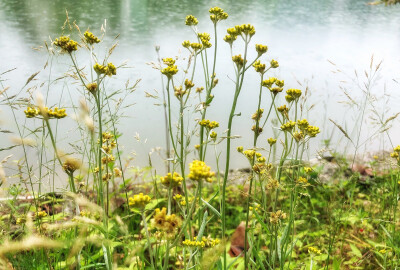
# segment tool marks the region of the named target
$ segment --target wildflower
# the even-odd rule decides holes
[[[24,112],[27,118],[32,118],[36,117],[39,113],[39,110],[36,108],[32,107],[28,107]]]
[[[199,122],[199,125],[205,127],[205,128],[210,130],[215,128],[219,127],[219,123],[215,121],[212,121],[204,119]]]
[[[165,232],[168,234],[172,234],[176,232],[177,228],[179,228],[181,224],[181,219],[174,214],[168,215],[165,207],[163,207],[161,211],[158,207],[155,211],[154,217],[152,220],[152,225],[156,228]]]
[[[244,60],[241,56],[241,54],[237,55],[236,55],[232,57],[232,60],[237,66],[239,70],[244,64]]]
[[[304,131],[308,128],[309,124],[307,120],[308,119],[302,119],[304,120],[299,120],[297,121],[297,125],[300,130]]]
[[[262,127],[258,127],[257,129],[256,125],[253,125],[251,129],[251,130],[257,134],[261,134],[263,130],[263,128]]]
[[[289,111],[289,107],[288,109],[286,105],[283,105],[279,107],[278,106],[277,110],[284,115],[288,113]]]
[[[107,164],[115,161],[115,157],[111,154],[108,155],[103,157],[102,160],[102,164]]]
[[[266,45],[258,44],[255,45],[256,49],[256,50],[258,54],[258,56],[260,56],[265,53],[267,52],[268,48]]]
[[[227,35],[224,37],[224,41],[228,43],[232,46],[233,42],[237,39],[237,36],[235,35]]]
[[[193,26],[198,24],[198,22],[197,18],[192,15],[187,15],[185,20],[185,24],[189,26]]]
[[[185,246],[192,247],[202,247],[200,248],[209,247],[213,247],[219,244],[221,240],[217,239],[212,239],[209,235],[207,238],[203,236],[201,240],[198,240],[196,236],[193,241],[192,241],[188,239],[185,240],[181,243]]]
[[[261,64],[260,60],[256,60],[258,61],[254,62],[253,66],[256,72],[258,72],[262,74],[263,72],[264,74],[265,68],[265,64]]]
[[[111,64],[113,63],[108,63],[107,66],[105,74],[109,76],[116,75],[116,69],[115,65]]]
[[[397,152],[392,152],[390,155],[391,157],[396,159],[397,158],[399,157],[399,153]]]
[[[18,225],[25,224],[26,220],[26,217],[20,217],[16,219],[16,224]]]
[[[55,39],[55,40],[53,43],[55,46],[60,47],[63,52],[71,53],[72,52],[77,50],[78,43],[75,41],[66,36],[62,36],[60,37]]]
[[[190,45],[191,44],[189,40],[185,40],[184,42],[183,40],[182,46],[185,48],[189,49]]]
[[[196,150],[199,150],[200,149],[200,145],[198,144],[197,144],[194,146]]]
[[[271,147],[278,141],[276,140],[278,139],[270,138],[266,141],[268,141],[268,143],[270,146]]]
[[[116,167],[112,170],[114,171],[114,176],[117,177],[121,177],[122,176],[122,172],[120,168]]]
[[[210,34],[208,33],[198,33],[198,36],[204,48],[209,48],[213,45],[209,42],[210,40]]]
[[[280,210],[279,210],[275,212],[272,212],[270,215],[270,223],[274,224],[278,224],[281,220],[286,219],[286,213],[285,213]]]
[[[99,43],[100,41],[101,40],[92,33],[93,32],[85,31],[84,36],[87,43],[91,45],[95,43]]]
[[[395,147],[394,150],[395,152],[399,153],[400,151],[400,145],[399,145]]]
[[[109,181],[112,177],[112,173],[107,173],[102,175],[102,180],[105,182]]]
[[[286,94],[285,98],[289,103],[293,101],[297,101],[299,97],[300,97],[302,93],[301,90],[297,89],[289,89],[286,91],[287,95]]]
[[[191,80],[187,79],[186,79],[184,83],[186,89],[190,89],[194,87],[194,84]]]
[[[258,110],[253,114],[251,118],[256,121],[259,121],[262,116],[262,115],[264,111],[264,109],[260,109]]]
[[[196,93],[201,93],[204,89],[204,87],[197,87],[196,89]]]
[[[261,163],[265,163],[266,162],[266,158],[264,157],[259,157],[257,160],[257,162]]]
[[[304,139],[304,133],[301,131],[297,131],[293,133],[293,136],[296,141],[297,142],[298,142]]]
[[[175,60],[172,58],[163,58],[162,60],[165,65],[169,66],[173,66],[175,64]]]
[[[102,74],[106,73],[106,69],[107,69],[106,67],[98,63],[96,63],[93,67],[93,68],[97,74]]]
[[[387,250],[386,252],[386,249],[383,249],[379,250],[379,253],[384,254],[386,254]]]
[[[35,214],[36,218],[41,219],[47,216],[48,215],[47,212],[43,211],[39,211]]]
[[[228,14],[222,9],[218,7],[213,7],[215,8],[210,8],[209,13],[211,13],[210,16],[211,21],[216,24],[218,21],[227,19],[228,18]]]
[[[243,146],[239,146],[238,148],[237,146],[237,151],[240,153],[244,152],[243,151]]]
[[[196,51],[201,50],[203,46],[202,44],[198,43],[191,43],[191,45],[190,45],[193,50]]]
[[[183,90],[182,86],[175,86],[174,88],[174,92],[175,96],[179,99],[183,97],[186,93],[188,91],[184,90]]]
[[[278,68],[279,67],[279,63],[275,60],[271,60],[270,63],[271,68]]]
[[[189,165],[190,172],[188,176],[188,178],[189,178],[196,181],[200,181],[204,180],[208,182],[211,182],[213,177],[215,176],[215,172],[212,172],[210,167],[206,165],[203,161],[195,160]]]
[[[307,174],[311,174],[313,170],[311,167],[304,167],[304,172]]]
[[[183,178],[179,173],[175,172],[173,174],[169,173],[165,176],[160,178],[161,179],[161,183],[166,186],[180,186],[183,180]]]
[[[95,82],[91,83],[90,83],[86,85],[87,90],[91,93],[94,94],[96,92],[97,88],[97,83]]]
[[[273,190],[278,188],[279,186],[279,181],[275,179],[273,179],[271,178],[268,182],[266,186],[266,189],[269,190]]]
[[[175,65],[171,65],[173,66],[168,66],[165,68],[161,70],[161,73],[167,76],[169,79],[178,72],[177,66]]]
[[[301,185],[299,186],[305,187],[310,185],[307,179],[303,177],[299,177],[296,181],[296,184]]]
[[[318,127],[314,126],[308,126],[306,131],[308,136],[313,137],[315,137],[319,132],[320,134],[320,131]]]
[[[273,77],[269,77],[271,78],[262,81],[262,86],[270,88],[268,87],[272,87],[272,86],[277,80],[277,78]]]
[[[245,35],[252,37],[255,33],[255,29],[253,25],[248,24],[244,24],[240,26],[240,32],[244,34]]]
[[[182,199],[182,195],[180,194],[175,194],[177,195],[173,196],[173,199],[177,201]]]
[[[282,125],[281,126],[281,130],[283,131],[287,131],[291,132],[293,128],[294,128],[296,123],[292,121],[290,121]]]
[[[67,158],[65,162],[63,163],[62,167],[64,171],[68,174],[72,174],[81,167],[81,163],[78,159],[72,158]]]
[[[308,250],[309,253],[314,254],[320,255],[321,254],[321,250],[320,250],[315,247],[309,247]]]
[[[256,152],[254,150],[250,149],[243,151],[243,154],[249,159],[253,159],[254,155],[255,157]]]
[[[210,135],[211,140],[212,139],[216,139],[217,135],[217,133],[213,131],[212,131]]]
[[[129,206],[131,206],[136,207],[141,209],[145,207],[151,200],[150,196],[146,195],[143,195],[143,193],[141,193],[134,195],[135,196],[129,198]]]

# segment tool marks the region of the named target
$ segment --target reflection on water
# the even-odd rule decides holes
[[[121,63],[126,60],[131,68],[118,71],[119,81],[142,79],[137,91],[128,97],[125,103],[137,103],[125,112],[131,118],[124,118],[120,124],[124,136],[122,142],[125,146],[125,153],[135,150],[140,156],[148,152],[152,146],[163,146],[163,125],[147,124],[158,123],[162,116],[161,107],[152,106],[154,101],[145,98],[144,92],[160,88],[159,74],[145,63],[156,60],[154,45],[160,45],[162,57],[178,55],[182,40],[193,39],[193,34],[184,24],[185,15],[193,14],[199,18],[201,31],[212,31],[208,16],[209,7],[217,5],[225,9],[230,15],[229,19],[220,25],[219,36],[223,35],[226,28],[235,24],[254,23],[257,33],[253,41],[269,45],[268,59],[278,59],[280,68],[270,74],[284,79],[288,88],[308,88],[312,93],[310,104],[317,104],[308,115],[312,121],[331,118],[350,127],[353,120],[348,115],[349,110],[336,102],[343,99],[339,81],[344,79],[349,82],[344,87],[353,94],[361,93],[354,82],[354,69],[361,71],[368,67],[371,55],[383,61],[382,78],[376,86],[376,93],[382,95],[383,84],[393,97],[387,108],[399,101],[399,85],[391,80],[399,78],[400,64],[400,6],[368,6],[364,0],[317,0],[303,1],[297,0],[211,1],[206,4],[199,0],[151,0],[91,1],[31,0],[21,1],[1,0],[0,5],[0,57],[1,61],[0,72],[16,67],[16,71],[7,74],[5,84],[11,86],[10,92],[17,93],[29,76],[40,69],[49,58],[44,50],[40,52],[33,51],[32,47],[43,45],[43,41],[61,35],[67,9],[71,21],[75,21],[83,31],[88,28],[97,33],[106,18],[107,22],[107,37],[105,43],[111,46],[113,38],[119,34],[119,46],[112,57],[112,62]],[[233,91],[229,76],[232,72],[228,45],[220,43],[217,72],[220,82],[215,91],[215,107],[210,108],[211,118],[225,124]],[[251,135],[249,118],[255,107],[258,76],[250,73],[237,110],[242,113],[242,117],[237,118],[234,133],[243,135],[242,139],[235,140],[234,145],[247,145],[246,141]],[[80,96],[73,85],[58,83],[49,88],[51,101],[57,102],[62,92],[62,104],[71,104],[70,100]],[[54,80],[66,70],[68,62],[67,57],[60,57],[50,61],[52,73],[40,74],[41,78]],[[333,127],[324,121],[317,123],[324,128],[320,140],[330,138]],[[244,166],[241,158],[234,157],[233,167]],[[82,52],[78,59],[82,65],[88,65]],[[138,144],[133,138],[137,131],[143,140]],[[349,77],[331,73],[338,69],[346,73]],[[148,162],[144,159],[139,159],[136,164],[144,165]],[[118,81],[112,80],[110,87],[118,87]],[[264,132],[266,137],[271,136],[273,132],[269,129]],[[333,66],[327,60],[335,62],[338,66]],[[5,110],[3,118],[7,118],[9,114]],[[12,120],[6,120],[6,124],[12,125]],[[221,130],[227,127],[222,124]]]

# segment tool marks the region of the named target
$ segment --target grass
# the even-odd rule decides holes
[[[61,103],[49,105],[50,86],[44,96],[31,87],[25,97],[26,89],[37,74],[32,75],[18,95],[11,95],[2,84],[2,104],[10,110],[14,119],[18,137],[15,144],[2,150],[22,149],[22,158],[10,165],[10,157],[4,158],[0,172],[2,186],[9,177],[18,178],[18,183],[4,188],[8,198],[1,203],[0,269],[163,269],[395,269],[399,268],[400,242],[398,207],[400,147],[391,146],[393,152],[374,157],[369,164],[358,164],[357,159],[366,143],[382,134],[391,142],[389,128],[399,114],[388,117],[379,111],[372,89],[381,65],[372,59],[365,81],[356,74],[356,80],[363,93],[359,103],[344,90],[349,103],[358,114],[356,123],[351,131],[330,119],[336,131],[341,133],[348,146],[344,150],[332,148],[330,140],[325,140],[326,151],[331,155],[329,163],[310,163],[306,158],[310,144],[319,140],[320,129],[305,119],[309,109],[307,91],[286,87],[284,80],[269,76],[271,70],[279,68],[279,63],[267,55],[268,46],[252,42],[256,29],[249,23],[228,28],[224,39],[217,36],[219,23],[229,17],[221,8],[210,8],[210,17],[214,32],[210,34],[199,32],[197,18],[191,15],[186,17],[186,25],[192,30],[194,42],[184,40],[185,59],[161,58],[152,66],[161,73],[166,146],[161,155],[165,157],[165,173],[159,175],[160,168],[152,165],[151,157],[138,157],[149,159],[150,167],[132,171],[119,143],[121,136],[118,127],[122,120],[121,111],[131,105],[123,105],[124,97],[134,91],[138,82],[125,84],[122,90],[110,90],[108,83],[125,65],[116,66],[110,61],[117,42],[103,52],[104,27],[99,38],[89,31],[84,32],[67,18],[62,35],[47,45],[51,59],[60,56],[71,61],[64,80],[75,84],[83,99],[64,109]],[[253,141],[245,143],[251,147],[232,149],[231,143],[235,120],[240,114],[236,109],[249,71],[259,74],[259,89],[255,111],[248,121],[252,123]],[[225,124],[209,119],[208,108],[214,105],[214,90],[219,87],[232,87],[231,108]],[[232,85],[220,85],[217,72],[219,47],[222,40],[229,45],[232,61]],[[249,170],[240,176],[246,180],[234,185],[230,163],[232,151],[236,151],[248,162]],[[59,140],[65,133],[64,121],[75,113],[76,138],[70,139],[68,148]],[[377,127],[367,141],[363,141],[364,123],[371,110]],[[68,180],[68,190],[58,191],[54,182],[61,179]],[[77,50],[87,54],[87,63],[78,62]],[[238,257],[228,255],[232,244],[237,243]],[[265,138],[263,131],[271,128],[275,129],[273,138]],[[49,184],[50,193],[41,191],[46,180]],[[336,168],[327,175],[325,170],[329,165]],[[234,231],[242,222],[243,234]],[[37,158],[31,157],[31,148],[37,153]],[[364,169],[355,170],[356,165],[362,165]],[[25,122],[19,120],[24,112]],[[206,164],[216,164],[213,169]],[[6,176],[5,172],[15,172]]]

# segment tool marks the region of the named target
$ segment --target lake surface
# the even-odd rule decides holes
[[[125,104],[136,103],[123,112],[127,116],[119,122],[125,156],[134,151],[138,155],[132,165],[139,166],[148,165],[147,154],[152,148],[164,145],[162,107],[153,105],[158,102],[145,96],[145,92],[154,93],[154,89],[161,90],[160,73],[145,63],[158,60],[154,47],[159,44],[161,57],[173,57],[180,54],[182,40],[194,40],[193,32],[184,25],[185,16],[193,13],[199,20],[199,32],[212,32],[212,25],[208,17],[208,8],[215,6],[223,8],[229,15],[229,19],[219,24],[218,33],[220,37],[217,75],[219,81],[208,119],[220,121],[219,133],[225,130],[233,93],[233,85],[229,78],[234,77],[228,45],[221,40],[227,28],[237,24],[252,23],[257,30],[252,42],[269,45],[268,53],[264,60],[277,59],[281,67],[268,74],[285,80],[286,88],[308,89],[311,94],[309,105],[316,104],[307,115],[311,122],[321,127],[322,132],[310,150],[308,158],[313,158],[324,140],[332,138],[333,147],[344,148],[347,143],[343,136],[327,119],[331,118],[349,131],[353,129],[360,113],[359,108],[349,107],[341,101],[348,100],[343,93],[343,88],[357,101],[362,95],[363,84],[366,79],[363,70],[369,70],[372,55],[376,64],[382,61],[381,69],[371,91],[376,99],[376,111],[385,113],[386,118],[399,111],[400,87],[400,6],[370,6],[363,0],[316,0],[302,1],[298,0],[212,1],[162,1],[158,0],[84,1],[37,0],[13,1],[0,0],[0,73],[15,68],[12,72],[2,75],[3,85],[10,86],[9,95],[19,93],[19,97],[27,97],[26,89],[20,92],[28,77],[42,68],[48,60],[50,66],[38,75],[36,85],[43,81],[53,81],[66,72],[70,63],[67,56],[49,57],[45,49],[32,50],[61,35],[61,28],[65,20],[65,9],[71,21],[76,21],[82,31],[88,28],[96,34],[100,34],[100,28],[106,19],[107,33],[103,46],[109,48],[118,34],[119,45],[109,60],[117,65],[127,61],[129,68],[118,70],[118,76],[109,83],[110,89],[118,89],[128,78],[132,82],[141,79],[137,89],[124,100]],[[233,147],[239,145],[250,146],[252,134],[250,130],[252,123],[250,117],[256,107],[258,87],[258,75],[251,71],[245,82],[237,110],[242,116],[235,119],[234,134],[240,134],[243,138],[234,140]],[[48,103],[58,102],[66,106],[76,102],[81,95],[74,85],[61,80],[40,91],[49,93]],[[389,148],[387,137],[371,142],[365,140],[375,133],[367,127],[362,133],[365,150]],[[15,130],[15,125],[7,108],[3,106],[0,116],[3,129]],[[62,127],[68,127],[68,132],[58,131],[66,146],[74,131],[74,120],[66,120]],[[399,121],[395,120],[391,133],[393,144],[399,144]],[[246,160],[234,153],[232,168],[246,166]],[[266,146],[266,138],[272,136],[274,126],[268,126],[260,140]],[[82,52],[78,54],[79,66],[89,66],[86,54]],[[373,128],[372,113],[368,112],[365,122]],[[9,145],[7,135],[2,134],[1,147]],[[21,122],[25,120],[22,110],[17,116]],[[199,86],[204,82],[199,78],[195,83]],[[240,54],[242,49],[238,45],[235,49]],[[270,103],[266,99],[264,109]],[[155,156],[156,165],[160,162]]]

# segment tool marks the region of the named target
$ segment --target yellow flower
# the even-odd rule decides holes
[[[256,72],[263,73],[264,73],[266,65],[265,67],[265,64],[261,64],[260,60],[256,60],[258,61],[254,62],[253,66]]]
[[[236,55],[232,57],[232,61],[236,64],[238,68],[241,68],[244,64],[244,60],[241,56],[241,54],[237,55]]]
[[[212,20],[215,24],[216,23],[221,20],[224,20],[228,18],[228,14],[222,9],[218,7],[212,7],[214,8],[210,8],[209,13],[211,13],[210,16],[211,22]]]
[[[320,131],[318,127],[314,126],[308,126],[306,130],[308,136],[313,137],[315,137],[319,132],[320,134]]]
[[[168,215],[165,207],[163,207],[161,211],[158,207],[155,211],[154,217],[153,217],[152,221],[152,225],[156,228],[165,232],[168,234],[172,234],[176,232],[176,230],[180,227],[181,223],[181,219],[174,214]]]
[[[224,37],[224,41],[230,44],[231,46],[233,43],[237,38],[237,36],[235,35],[227,35]]]
[[[321,250],[320,250],[315,247],[309,247],[308,250],[309,253],[319,255],[321,254]]]
[[[135,196],[129,198],[129,206],[132,206],[137,208],[141,208],[141,209],[145,207],[151,200],[150,196],[146,195],[143,195],[143,193],[141,193],[134,195]]]
[[[217,135],[217,133],[213,131],[210,133],[210,138],[212,139],[216,139]]]
[[[301,90],[297,89],[289,89],[286,91],[287,95],[286,94],[285,98],[289,103],[293,101],[298,100],[302,93]]]
[[[210,34],[208,33],[198,33],[198,36],[201,41],[204,48],[209,48],[213,45],[209,42],[210,40]]]
[[[53,43],[55,46],[60,47],[63,52],[71,53],[72,52],[77,50],[77,45],[79,44],[75,41],[66,36],[62,36],[60,37],[55,39],[55,40]]]
[[[189,89],[193,88],[194,86],[194,84],[191,80],[187,79],[186,79],[184,83],[186,90]]]
[[[307,175],[308,174],[312,173],[313,169],[310,167],[304,167],[304,171]]]
[[[24,112],[27,118],[32,118],[36,117],[39,113],[39,110],[36,108],[32,107],[28,107]]]
[[[302,119],[304,120],[299,120],[297,121],[297,125],[300,130],[305,131],[309,125],[308,121],[306,120],[308,119]]]
[[[93,32],[85,31],[84,36],[87,43],[91,45],[95,43],[99,43],[100,41],[101,40],[92,33]]]
[[[198,22],[197,18],[192,15],[187,15],[185,20],[185,24],[189,26],[193,26],[198,24]]]
[[[270,138],[266,141],[268,141],[268,143],[270,146],[271,147],[278,141],[276,140],[278,139]]]
[[[209,130],[219,127],[219,123],[215,121],[212,121],[204,119],[200,121],[199,120],[199,125],[204,127]]]
[[[171,65],[173,66],[168,66],[165,68],[161,70],[161,73],[165,75],[169,78],[170,78],[178,72],[177,66],[175,65]]]
[[[296,123],[292,121],[290,121],[282,125],[281,126],[282,131],[287,131],[291,132],[293,128],[294,128]]]
[[[43,211],[38,211],[36,214],[36,218],[40,219],[46,217],[47,216],[47,212]]]
[[[310,185],[307,179],[303,177],[299,177],[296,181],[297,184],[301,186],[305,187]]]
[[[204,180],[208,182],[211,182],[213,177],[215,176],[215,172],[212,172],[210,167],[206,165],[203,161],[195,160],[193,162],[189,164],[190,174],[189,172],[188,178],[189,178],[196,181],[200,181]]]
[[[278,61],[274,60],[271,60],[270,63],[271,68],[278,68],[279,66],[279,65]]]
[[[94,94],[96,92],[97,88],[97,83],[95,82],[91,83],[90,83],[86,85],[87,90],[91,93]]]
[[[163,58],[162,60],[165,65],[169,66],[173,66],[175,64],[175,60],[172,58]]]
[[[202,44],[198,43],[191,43],[191,45],[190,45],[193,50],[196,51],[201,50],[203,46]]]
[[[255,29],[253,25],[248,24],[244,24],[240,26],[240,32],[251,37],[255,34]]]
[[[259,56],[260,56],[265,53],[267,52],[268,48],[266,45],[258,44],[255,45],[256,49],[256,50]]]
[[[169,173],[165,176],[160,178],[161,179],[161,183],[166,186],[180,186],[183,180],[183,178],[179,173],[175,172],[173,174]]]
[[[238,145],[237,150],[239,153],[243,152],[243,146],[239,146]]]
[[[116,167],[113,169],[115,177],[121,177],[122,176],[122,172],[121,169],[120,169],[117,167]]]
[[[258,110],[253,114],[251,118],[254,120],[258,121],[261,118],[264,111],[264,109],[260,109]]]
[[[185,40],[184,42],[183,40],[182,46],[185,48],[189,48],[191,43],[190,42],[189,40]]]

